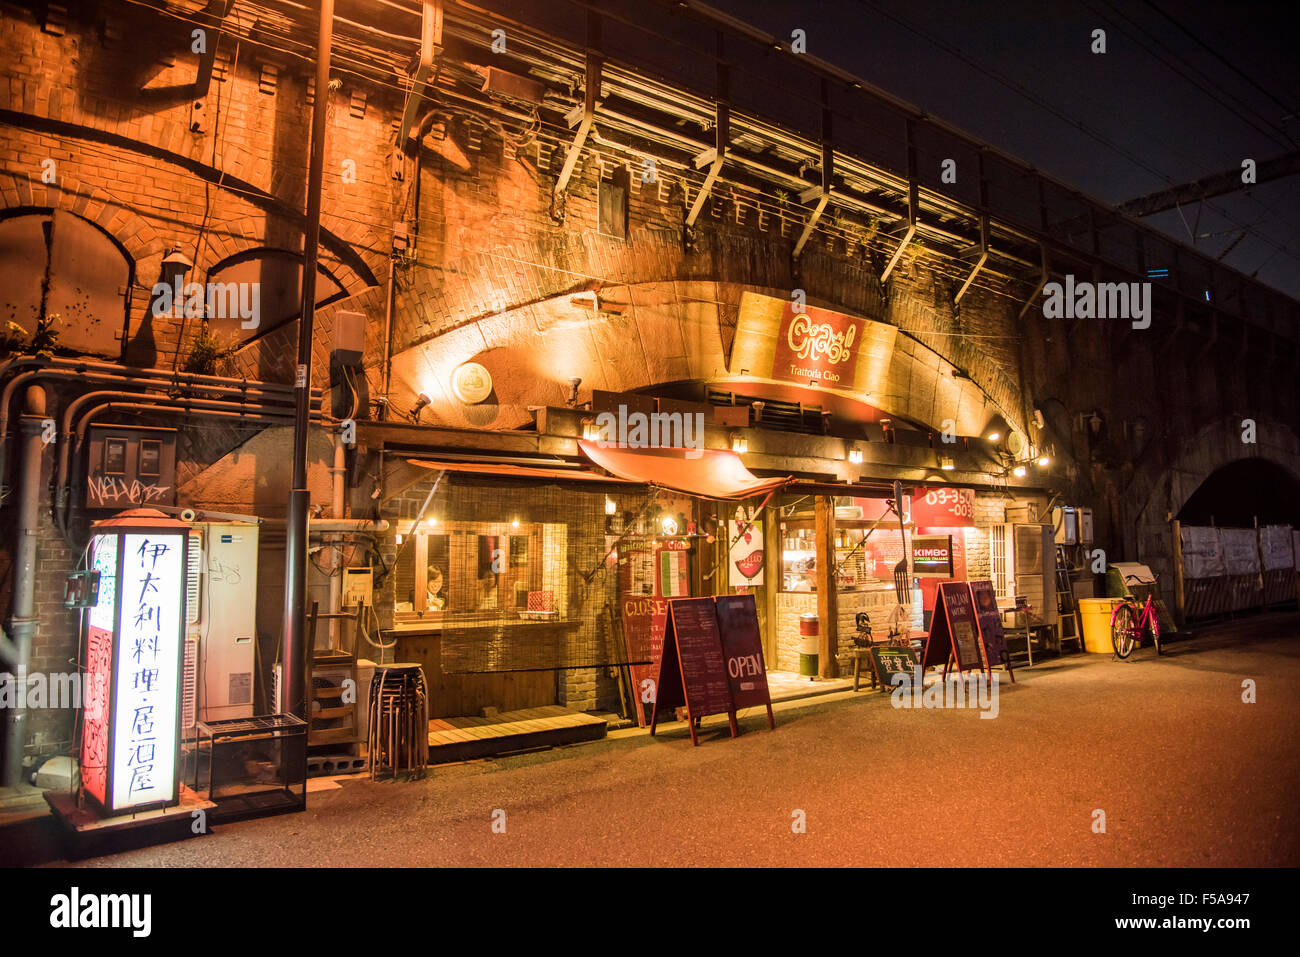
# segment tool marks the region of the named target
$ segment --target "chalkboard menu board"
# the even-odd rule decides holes
[[[711,714],[728,713],[731,717],[733,736],[735,732],[734,711],[713,598],[684,598],[670,600],[662,655],[660,663],[651,728],[652,735],[660,717],[680,706],[685,706],[692,740],[696,740],[695,719]]]
[[[882,690],[889,690],[891,686],[891,676],[895,674],[906,674],[910,676],[914,667],[919,663],[918,656],[911,649],[883,646],[872,646],[871,653],[876,675],[882,686]]]
[[[974,608],[984,655],[986,669],[991,671],[993,666],[1005,664],[1014,681],[1000,612],[997,605],[995,593],[991,581],[983,580],[969,583]]]
[[[770,725],[774,725],[754,594],[716,597],[715,605],[733,707],[737,709],[760,706],[767,706]]]
[[[969,585],[964,581],[947,581],[941,583],[929,634],[926,642],[922,665],[927,668],[954,660],[959,671],[978,670],[982,665],[977,625]]]

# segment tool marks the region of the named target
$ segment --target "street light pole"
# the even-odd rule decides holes
[[[285,552],[285,585],[280,708],[300,718],[307,719],[306,677],[309,650],[306,646],[305,615],[307,559],[307,517],[309,501],[307,486],[307,452],[314,311],[326,124],[334,10],[334,0],[321,0],[309,165],[309,175],[301,289],[302,295],[295,382],[295,409],[291,491],[289,495]]]

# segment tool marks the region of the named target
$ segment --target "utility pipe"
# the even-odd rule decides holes
[[[103,400],[141,400],[137,407],[147,408],[243,412],[260,415],[288,417],[293,412],[290,408],[264,405],[260,403],[229,402],[210,399],[188,399],[165,397],[155,397],[135,392],[97,391],[82,395],[68,404],[63,413],[61,435],[55,486],[55,500],[56,518],[59,529],[67,537],[67,503],[69,496],[68,477],[70,456],[81,449],[83,436],[74,432],[72,426],[73,419],[87,404],[96,403],[103,405]],[[75,433],[75,449],[72,442]]]
[[[26,391],[26,413],[19,423],[23,437],[22,470],[19,478],[18,499],[19,503],[13,566],[12,611],[10,622],[12,661],[8,663],[15,676],[25,676],[32,640],[38,621],[35,615],[35,589],[39,507],[43,442],[41,437],[45,415],[45,391],[35,384]],[[0,782],[5,786],[15,786],[20,783],[26,734],[26,689],[20,684],[15,706],[5,709],[3,773]]]
[[[307,486],[307,454],[310,387],[318,246],[319,242],[330,65],[333,36],[334,0],[320,0],[314,101],[309,158],[302,281],[302,304],[298,332],[291,490],[288,497],[285,555],[285,578],[282,644],[282,699],[278,704],[283,711],[307,719],[306,677],[309,651],[305,633],[306,578],[308,557],[307,515],[310,495]]]

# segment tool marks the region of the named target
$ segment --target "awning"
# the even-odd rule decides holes
[[[546,481],[584,481],[623,484],[625,479],[596,473],[588,469],[563,469],[525,466],[520,464],[461,461],[444,461],[421,459],[406,459],[409,464],[433,470],[481,474]]]
[[[789,477],[765,479],[752,475],[735,452],[723,450],[691,450],[671,448],[653,448],[633,449],[604,447],[593,441],[579,440],[580,449],[596,464],[625,480],[663,487],[710,499],[737,500],[769,493],[789,482]]]

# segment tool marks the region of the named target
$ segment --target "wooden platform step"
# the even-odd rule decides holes
[[[436,719],[429,722],[429,764],[436,764],[474,759],[516,751],[555,746],[603,738],[607,730],[607,722],[599,717],[569,710],[560,706],[548,706],[498,714],[491,717],[461,717]]]

